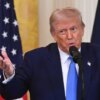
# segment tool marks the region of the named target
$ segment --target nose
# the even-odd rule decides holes
[[[73,35],[70,31],[69,29],[67,32],[67,37],[68,39],[72,39]]]

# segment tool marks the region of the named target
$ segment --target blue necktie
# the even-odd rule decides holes
[[[78,76],[77,78],[77,73],[74,61],[73,61],[72,57],[69,57],[69,58],[71,61],[69,68],[67,80],[67,84],[66,95],[66,100],[77,100],[77,80]]]

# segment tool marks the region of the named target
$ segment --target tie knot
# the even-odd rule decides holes
[[[69,55],[68,60],[73,61],[73,57],[71,55],[70,57]]]

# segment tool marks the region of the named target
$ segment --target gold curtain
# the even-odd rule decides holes
[[[22,42],[23,52],[25,52],[35,48],[38,47],[38,0],[14,0],[15,9],[16,13],[19,26],[19,29]]]
[[[14,0],[15,9],[18,23],[19,25],[19,30],[21,38],[22,43],[23,53],[25,53],[25,52],[35,48],[38,47],[38,0]],[[29,96],[29,92],[28,95],[28,100],[30,100]]]

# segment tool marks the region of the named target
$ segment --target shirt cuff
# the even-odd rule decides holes
[[[7,79],[3,70],[3,74],[4,80],[1,82],[4,84],[6,84],[12,80],[15,75],[15,70],[14,68],[14,73],[8,78]]]

